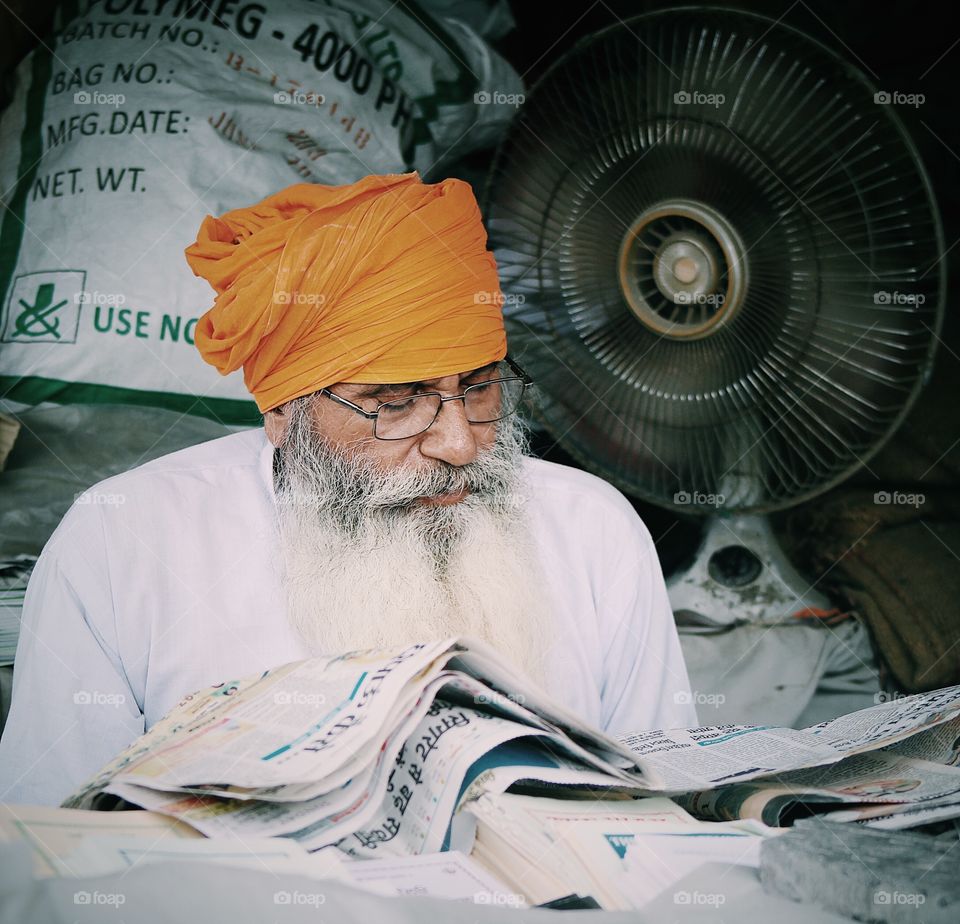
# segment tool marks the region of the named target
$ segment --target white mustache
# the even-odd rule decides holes
[[[462,503],[496,504],[512,494],[518,473],[517,458],[526,451],[526,433],[519,418],[511,417],[499,422],[495,444],[489,449],[483,450],[474,461],[461,466],[454,466],[442,461],[428,468],[414,469],[402,466],[387,471],[361,455],[336,446],[311,426],[309,413],[291,414],[291,423],[280,449],[281,484],[310,486],[307,495],[299,500],[308,507],[328,506],[332,510],[340,510],[345,519],[353,519],[347,511],[389,512],[410,509],[422,498],[465,492],[469,495]],[[285,502],[297,502],[286,488],[284,492]]]

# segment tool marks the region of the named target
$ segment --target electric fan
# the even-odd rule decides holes
[[[900,423],[929,371],[942,315],[945,280],[942,233],[928,178],[895,109],[912,99],[873,88],[859,71],[803,32],[758,15],[719,7],[660,10],[611,27],[579,42],[536,83],[495,156],[485,195],[485,214],[505,293],[504,311],[512,351],[538,384],[537,419],[579,463],[641,500],[708,517],[701,550],[691,568],[668,582],[679,621],[719,623],[780,617],[827,602],[808,587],[778,547],[764,515],[811,499],[842,481],[876,451]]]

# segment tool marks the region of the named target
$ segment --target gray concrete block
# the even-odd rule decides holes
[[[784,835],[766,840],[761,847],[761,883],[767,892],[818,906],[857,920],[882,924],[958,924],[960,920],[960,841],[936,839],[927,835],[894,831],[877,831],[854,824],[846,824],[806,818]]]

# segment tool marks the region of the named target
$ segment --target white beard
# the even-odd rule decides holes
[[[535,547],[525,519],[525,486],[521,471],[526,437],[517,417],[499,421],[495,446],[464,467],[439,463],[425,471],[400,468],[385,472],[362,457],[337,450],[311,427],[309,396],[292,409],[289,426],[279,451],[282,468],[277,487],[278,524],[289,620],[313,654],[390,647],[460,635],[476,636],[495,646],[502,655],[538,683],[545,683],[543,657],[551,642],[547,589],[541,580]],[[414,504],[414,498],[455,491],[468,486],[471,492],[462,502],[444,506]]]

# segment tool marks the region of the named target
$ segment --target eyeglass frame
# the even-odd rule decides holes
[[[506,362],[515,375],[498,378],[476,383],[465,388],[463,393],[457,395],[445,396],[438,392],[418,392],[409,397],[436,396],[440,399],[434,419],[425,427],[416,433],[402,437],[381,437],[376,434],[376,422],[383,407],[402,399],[395,398],[390,401],[380,402],[375,411],[369,412],[345,398],[332,392],[326,387],[319,389],[320,393],[366,418],[374,421],[374,438],[391,442],[402,439],[410,439],[423,433],[430,429],[439,417],[445,402],[455,400],[465,400],[466,394],[470,389],[519,379],[522,386],[517,408],[522,401],[527,388],[534,384],[532,378],[513,360],[508,355],[496,362]],[[514,411],[490,421],[467,421],[471,423],[492,423],[510,416]]]

